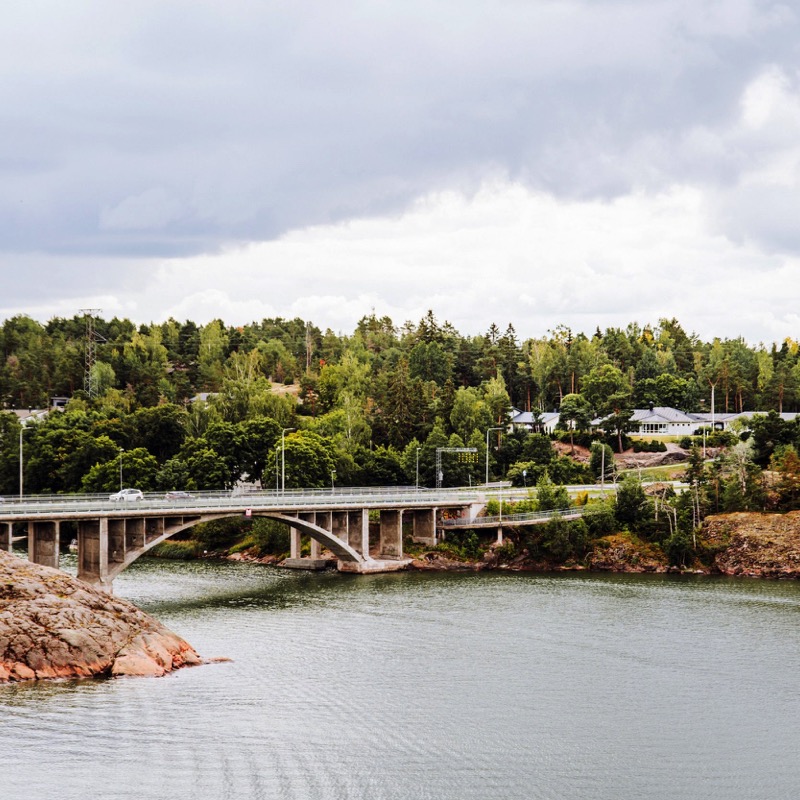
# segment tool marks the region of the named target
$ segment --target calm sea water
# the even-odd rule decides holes
[[[800,584],[660,576],[394,574],[373,576],[307,575],[238,564],[172,563],[144,560],[115,580],[116,593],[134,601],[190,641],[204,657],[228,656],[234,661],[185,670],[165,678],[13,686],[0,689],[0,799],[39,800],[194,798],[312,799],[621,798],[794,798],[800,788]]]

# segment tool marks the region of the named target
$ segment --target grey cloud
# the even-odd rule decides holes
[[[796,67],[797,20],[781,5],[769,2],[553,2],[360,4],[235,2],[216,4],[141,2],[130,8],[86,1],[68,5],[43,3],[12,18],[0,40],[7,48],[0,102],[3,144],[0,160],[0,249],[44,252],[169,255],[210,251],[229,241],[270,238],[296,226],[397,209],[422,192],[471,182],[497,170],[560,196],[612,196],[641,184],[669,184],[675,177],[730,181],[737,163],[720,165],[716,176],[684,154],[686,130],[722,125],[733,117],[743,84],[767,61]],[[663,152],[653,159],[641,143],[657,137]]]

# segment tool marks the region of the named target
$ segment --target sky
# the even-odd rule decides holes
[[[520,339],[542,336],[559,324],[584,332],[675,317],[700,339],[744,337],[751,345],[800,335],[800,5],[769,0],[339,0],[135,0],[126,4],[97,0],[6,0],[0,35],[0,319],[24,313],[42,321],[94,308],[141,323],[177,318],[240,325],[270,317],[299,317],[346,335],[368,313],[416,323],[429,309],[467,336],[512,323]]]

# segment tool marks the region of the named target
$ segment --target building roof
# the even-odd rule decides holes
[[[511,424],[530,425],[540,424],[544,425],[559,419],[559,412],[538,412],[540,413],[518,411],[510,419]]]
[[[693,416],[671,407],[655,407],[646,409],[635,409],[631,419],[635,422],[646,423],[665,423],[692,422],[696,421]]]

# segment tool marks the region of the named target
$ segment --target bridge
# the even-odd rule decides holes
[[[27,537],[29,559],[33,562],[59,568],[62,526],[69,522],[77,540],[78,578],[111,591],[113,579],[137,559],[168,538],[200,523],[227,517],[265,517],[283,522],[290,527],[290,556],[283,564],[287,567],[317,569],[329,564],[321,555],[324,547],[334,555],[340,571],[361,573],[391,571],[405,567],[409,561],[403,556],[403,522],[410,520],[413,539],[433,547],[437,542],[437,519],[442,512],[473,520],[486,501],[486,492],[475,489],[427,489],[389,487],[377,489],[339,489],[231,494],[218,492],[192,493],[175,501],[160,495],[147,494],[141,501],[114,502],[105,495],[61,495],[18,498],[0,503],[0,549],[11,550],[14,542]],[[379,535],[374,557],[370,551],[370,513],[379,519]],[[301,558],[301,536],[310,537],[310,557]]]

